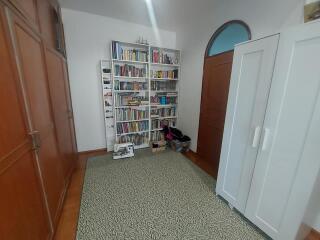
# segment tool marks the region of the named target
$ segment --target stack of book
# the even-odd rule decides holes
[[[151,78],[161,78],[174,79],[178,79],[178,69],[173,69],[175,70],[170,70],[166,71],[162,70],[151,70],[150,72]]]
[[[148,105],[148,101],[149,102],[147,97],[139,96],[138,95],[116,94],[115,97],[115,106],[135,106],[144,105]]]
[[[114,88],[116,90],[148,90],[148,84],[145,82],[125,82],[115,81]]]
[[[159,104],[163,105],[172,104],[176,104],[177,102],[177,93],[160,93],[162,94],[157,94],[154,96],[150,96],[150,102],[153,104]]]
[[[158,120],[160,119],[153,119],[151,123],[151,129],[154,130],[160,130],[165,126],[171,127],[175,127],[176,125],[176,120],[174,119]]]
[[[151,81],[151,90],[154,91],[161,91],[159,90],[166,91],[170,90],[172,91],[176,90],[176,81]]]
[[[112,47],[113,59],[118,60],[139,61],[142,62],[148,62],[148,51],[139,49],[125,49],[121,46],[119,42],[113,41],[112,43]]]
[[[148,144],[149,141],[148,136],[149,136],[148,133],[142,133],[140,134],[136,134],[120,136],[118,139],[118,143],[128,143],[128,142],[132,143],[137,146],[144,144]]]
[[[152,109],[151,112],[151,118],[164,117],[175,117],[176,115],[176,107],[172,107],[170,108],[162,108]]]
[[[142,67],[142,68],[137,67],[133,65],[124,64],[124,65],[117,64],[114,68],[115,73],[114,73],[116,78],[117,76],[134,77],[146,77],[146,69]]]
[[[158,49],[151,49],[151,62],[153,63],[170,64],[177,64],[178,62],[178,58],[172,54],[164,53],[162,50]]]
[[[117,134],[130,133],[145,131],[149,130],[149,122],[147,119],[146,121],[136,122],[131,122],[117,123]]]
[[[126,109],[117,109],[116,112],[118,121],[131,121],[136,120],[147,119],[149,116],[149,111],[147,110],[140,110],[128,108],[124,108]]]

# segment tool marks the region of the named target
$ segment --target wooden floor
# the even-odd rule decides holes
[[[305,240],[320,240],[320,233],[314,230],[312,230],[309,235]]]
[[[100,150],[98,151],[89,152],[83,153],[79,153],[76,166],[69,185],[64,205],[54,239],[57,240],[72,240],[76,239],[76,233],[79,214],[82,190],[85,172],[87,159],[90,157],[107,154],[107,150]]]
[[[215,172],[212,166],[211,166],[207,163],[202,160],[196,153],[191,150],[190,150],[187,152],[182,154],[184,155],[199,167],[210,175],[216,179],[216,177],[214,173]]]
[[[106,150],[101,150],[97,151],[89,152],[79,154],[76,167],[70,182],[61,216],[55,235],[54,240],[75,240],[76,236],[77,226],[80,208],[81,197],[87,159],[90,157],[102,155],[107,154]],[[203,163],[196,153],[189,151],[188,153],[184,153],[184,155],[210,175],[213,176],[213,171],[210,167]],[[305,240],[320,240],[320,233],[313,230],[310,234]]]

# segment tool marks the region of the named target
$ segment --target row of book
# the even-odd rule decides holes
[[[171,93],[167,93],[167,95],[160,95],[150,96],[150,100],[151,104],[159,104],[163,105],[172,104],[176,104],[177,102],[177,96],[172,96],[168,95]]]
[[[141,110],[126,108],[124,109],[117,109],[116,112],[117,120],[120,121],[125,121],[136,120],[145,119],[149,118],[149,111],[147,110]]]
[[[169,90],[173,90],[172,91],[176,90],[176,81],[151,81],[151,89],[152,91],[167,90],[165,91]]]
[[[155,63],[168,64],[178,64],[179,62],[178,57],[174,54],[169,54],[164,52],[160,49],[151,49],[151,62]]]
[[[128,143],[128,142],[132,143],[137,146],[144,144],[148,144],[149,138],[149,137],[148,133],[140,133],[138,134],[126,135],[118,137],[117,142],[120,143]]]
[[[161,120],[157,119],[153,119],[151,123],[151,128],[152,130],[161,129],[165,126],[171,127],[175,127],[176,125],[176,119],[167,119]]]
[[[117,90],[148,90],[148,84],[145,82],[125,82],[115,81],[114,85],[114,89]]]
[[[173,69],[175,70],[170,70],[166,71],[162,70],[150,70],[151,79],[152,78],[159,78],[174,79],[178,79],[178,69]]]
[[[153,131],[151,134],[150,139],[152,142],[157,141],[161,141],[165,140],[164,133],[160,131]]]
[[[134,122],[117,123],[117,134],[129,133],[133,132],[148,131],[149,129],[149,122],[147,119],[146,121]]]
[[[115,73],[115,76],[119,76],[134,77],[145,77],[147,76],[146,72],[146,68],[140,67],[140,68],[133,65],[123,64],[125,65],[116,64],[114,68]]]
[[[131,106],[148,105],[149,103],[148,98],[146,97],[136,95],[120,94],[116,94],[115,97],[115,106]]]
[[[162,108],[152,109],[151,112],[151,118],[164,117],[175,117],[176,115],[176,107],[172,107],[170,108]]]
[[[120,60],[139,61],[144,62],[148,62],[148,51],[139,49],[130,49],[126,48],[126,49],[121,46],[119,42],[113,41],[112,44],[112,51],[113,59]]]

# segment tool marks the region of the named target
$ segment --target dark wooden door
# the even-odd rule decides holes
[[[0,1],[0,106],[0,224],[0,239],[11,240],[42,240],[50,238],[50,228],[44,194],[38,169],[38,164],[36,156],[29,133],[30,123],[28,119],[21,88],[13,56],[8,29],[2,3]]]
[[[229,85],[231,74],[233,54],[233,50],[219,55],[205,58],[204,66],[201,105],[199,126],[197,150],[197,154],[204,163],[210,170],[215,178],[217,177],[222,140],[227,103],[229,89]]]
[[[30,131],[38,133],[40,146],[37,150],[43,185],[44,185],[52,226],[54,227],[57,222],[62,204],[64,189],[64,181],[62,161],[58,151],[55,130],[48,85],[43,46],[40,37],[34,32],[20,19],[14,15],[10,17],[16,52],[18,59],[17,63],[19,67],[23,84],[27,98],[25,100],[27,104],[28,108],[29,117],[32,123]]]
[[[69,102],[68,98],[69,94],[69,90],[66,85],[67,80],[65,74],[64,61],[59,53],[54,50],[46,48],[46,61],[50,91],[50,94],[52,103],[57,136],[58,142],[58,147],[60,155],[63,159],[62,164],[63,168],[63,172],[65,183],[67,185],[72,170],[75,159],[75,151],[73,143],[73,128],[70,124],[70,118],[72,118],[72,111]]]

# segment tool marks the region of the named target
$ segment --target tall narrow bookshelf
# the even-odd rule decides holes
[[[102,92],[103,107],[105,122],[106,146],[107,145],[107,150],[113,150],[114,142],[115,144],[114,125],[114,121],[113,100],[113,95],[112,74],[111,61],[109,60],[101,60],[100,63],[101,76]]]
[[[161,131],[164,124],[168,125],[175,128],[177,124],[178,114],[177,108],[178,104],[180,68],[180,60],[181,58],[179,50],[166,48],[162,48],[154,46],[150,46],[150,71],[149,75],[150,87],[150,141],[156,141],[161,140],[162,136],[160,131]]]
[[[151,141],[157,141],[162,139],[163,137],[160,131],[165,123],[174,128],[177,123],[177,112],[179,89],[178,85],[180,74],[180,51],[175,49],[171,49],[135,43],[131,43],[118,41],[112,41],[111,46],[111,59],[113,95],[115,142],[120,143],[130,142],[134,143],[136,149],[148,147]]]

